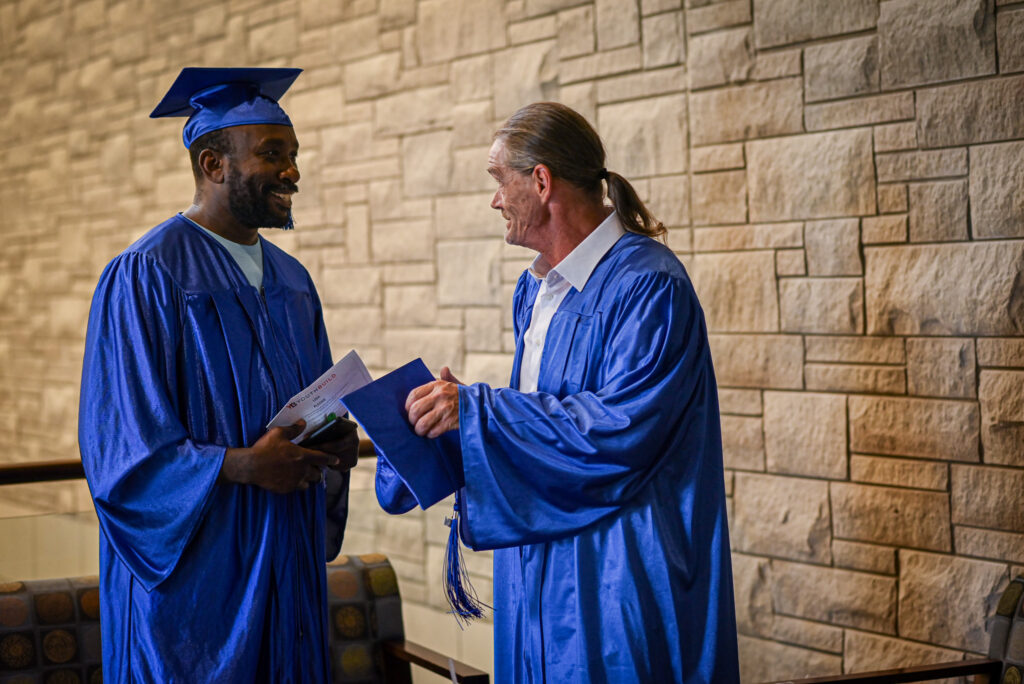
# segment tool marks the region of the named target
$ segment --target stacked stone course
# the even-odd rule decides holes
[[[592,120],[607,144],[609,168],[628,176],[669,230],[668,243],[686,263],[705,309],[721,394],[743,680],[844,672],[956,658],[985,650],[984,623],[1002,586],[1024,563],[1024,3],[1002,0],[307,0],[0,0],[0,142],[6,174],[0,193],[0,461],[48,460],[74,457],[80,359],[91,291],[103,266],[137,236],[188,204],[193,183],[177,122],[146,117],[180,67],[190,65],[293,65],[307,70],[285,98],[302,146],[296,232],[267,234],[308,266],[323,298],[331,341],[338,355],[355,347],[376,374],[420,355],[435,372],[445,364],[466,380],[505,384],[512,361],[511,292],[531,253],[502,243],[503,221],[488,205],[494,186],[484,170],[492,130],[520,105],[543,98],[564,101]],[[387,552],[400,576],[410,631],[429,644],[489,667],[489,626],[459,632],[445,615],[440,579],[445,507],[397,518],[382,515],[373,497],[371,465],[356,470],[346,549]],[[0,499],[1,515],[89,506],[84,486],[8,488]],[[478,590],[490,599],[489,553],[469,556]]]

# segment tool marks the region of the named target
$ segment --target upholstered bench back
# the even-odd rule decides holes
[[[1021,684],[1024,673],[1024,577],[1018,576],[1011,582],[1003,593],[995,611],[995,615],[991,618],[989,629],[991,635],[990,640],[989,657],[1003,662],[1003,672],[1000,681],[1006,684]]]
[[[334,682],[347,684],[382,681],[383,665],[380,642],[391,640],[403,641],[404,633],[397,577],[386,556],[379,554],[365,554],[358,556],[341,556],[327,566],[328,606],[332,671]]]
[[[98,684],[102,683],[98,577],[0,583],[0,684]],[[357,556],[342,556],[327,567],[330,656],[334,681],[347,684],[380,682],[383,669],[380,643],[385,640],[403,640],[404,634],[397,578],[387,558],[379,553]]]
[[[98,684],[102,683],[98,577],[0,583],[0,684]]]

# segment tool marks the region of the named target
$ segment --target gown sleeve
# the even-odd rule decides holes
[[[526,393],[479,384],[460,387],[460,433],[466,486],[463,491],[466,515],[462,528],[464,541],[477,550],[538,543],[572,535],[615,511],[639,492],[667,458],[701,458],[707,412],[718,398],[707,396],[714,385],[703,315],[690,283],[684,278],[654,271],[626,279],[606,295],[599,352],[591,351],[587,371],[597,389],[559,397],[543,392]],[[572,340],[548,339],[547,345],[572,344]]]
[[[127,252],[111,262],[102,275],[91,305],[85,350],[79,414],[79,442],[83,463],[101,527],[114,552],[149,592],[172,573],[187,545],[199,527],[208,508],[225,453],[225,447],[193,442],[177,414],[180,292],[176,283],[147,255]]]

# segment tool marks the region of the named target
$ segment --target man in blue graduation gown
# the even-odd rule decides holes
[[[499,185],[491,204],[507,220],[505,240],[539,252],[531,268],[520,277],[514,295],[515,356],[510,388],[458,384],[446,368],[441,379],[413,390],[405,404],[417,434],[433,437],[458,428],[464,486],[456,494],[463,540],[474,549],[494,549],[495,676],[498,682],[671,682],[727,684],[738,681],[737,648],[716,385],[702,310],[683,266],[669,248],[652,238],[664,232],[623,177],[604,168],[604,150],[596,133],[579,114],[559,104],[539,103],[522,108],[496,133],[487,169]],[[384,459],[378,459],[377,498],[392,513],[410,509],[410,489]],[[603,203],[603,180],[613,208]]]
[[[194,205],[149,231],[106,266],[93,297],[86,343],[79,422],[80,448],[100,525],[100,578],[104,679],[109,682],[329,682],[325,562],[338,553],[347,512],[348,471],[355,461],[356,436],[311,450],[290,443],[304,427],[264,428],[289,397],[322,374],[332,363],[319,300],[309,275],[297,261],[258,235],[259,227],[291,227],[291,195],[298,190],[297,142],[290,120],[276,102],[300,72],[296,69],[185,69],[152,116],[189,116],[183,135],[197,181]]]

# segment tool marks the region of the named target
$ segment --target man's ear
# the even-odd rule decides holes
[[[538,164],[534,166],[532,173],[532,181],[535,189],[541,201],[547,201],[550,197],[552,189],[552,176],[548,167],[543,164]]]
[[[198,158],[198,165],[203,174],[204,178],[208,181],[219,185],[225,181],[226,173],[225,167],[226,161],[226,155],[208,148],[201,151]]]

